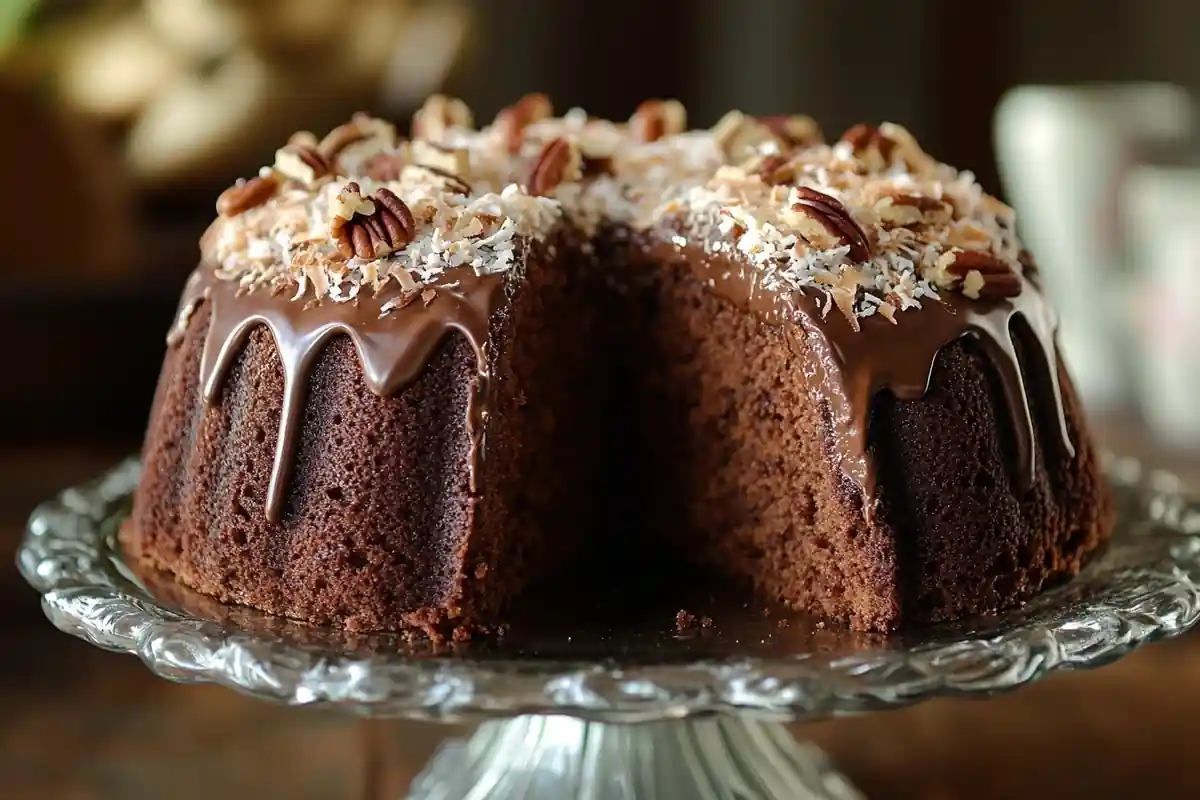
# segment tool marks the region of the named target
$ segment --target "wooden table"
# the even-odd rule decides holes
[[[36,594],[16,581],[10,554],[30,507],[60,487],[95,473],[132,449],[127,441],[86,448],[42,448],[0,453],[0,590],[5,609],[0,628],[0,797],[46,800],[240,798],[395,798],[444,737],[464,729],[412,723],[363,723],[320,712],[275,707],[214,686],[174,685],[151,675],[136,659],[104,652],[54,631],[38,614]],[[1148,648],[1110,667],[1089,673],[1060,674],[1010,696],[986,701],[935,701],[908,709],[797,727],[796,732],[824,747],[842,769],[872,798],[953,798],[1200,797],[1200,771],[1190,766],[1200,747],[1200,634]],[[1101,426],[1101,438],[1123,452],[1148,455],[1181,473],[1194,486],[1200,485],[1200,461],[1193,456],[1172,457],[1149,445],[1134,427],[1124,423]]]

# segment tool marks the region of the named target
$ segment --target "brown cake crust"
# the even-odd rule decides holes
[[[222,599],[321,624],[336,623],[362,630],[434,626],[457,613],[468,534],[476,527],[475,502],[467,490],[466,396],[477,371],[474,354],[461,337],[448,338],[421,377],[396,397],[380,398],[365,390],[358,361],[347,337],[334,338],[320,358],[311,376],[302,437],[282,521],[268,521],[264,496],[276,444],[283,393],[283,373],[271,335],[263,328],[255,330],[226,380],[219,404],[207,405],[199,393],[199,361],[209,321],[208,307],[201,305],[181,344],[168,352],[143,452],[144,479],[123,538],[132,552],[151,566],[173,572],[182,583]]]
[[[573,456],[597,436],[586,383],[594,373],[581,350],[590,337],[589,314],[574,311],[591,288],[569,265],[534,257],[519,282],[514,280],[491,322],[489,417],[477,493],[470,492],[471,439],[466,428],[468,398],[480,379],[477,356],[462,334],[450,333],[413,383],[393,396],[379,396],[366,389],[361,362],[348,336],[328,341],[310,373],[300,437],[281,519],[270,519],[264,500],[277,442],[283,398],[283,371],[274,339],[265,327],[255,327],[224,381],[217,403],[206,404],[200,387],[200,363],[211,320],[210,304],[200,302],[177,345],[167,351],[143,448],[143,477],[121,539],[136,560],[208,595],[312,623],[365,631],[418,629],[436,637],[480,627],[535,577],[564,559],[585,531],[599,464]],[[559,323],[569,312],[573,323],[565,330]]]

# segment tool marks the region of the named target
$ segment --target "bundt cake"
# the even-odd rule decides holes
[[[120,538],[131,557],[211,597],[322,625],[462,635],[500,621],[513,598],[586,552],[608,552],[612,582],[629,580],[644,552],[657,546],[725,583],[859,629],[886,631],[1010,607],[1077,569],[1110,535],[1111,506],[1078,400],[1055,348],[1055,317],[1040,289],[1034,262],[1017,241],[1012,210],[983,191],[972,176],[936,161],[899,125],[857,126],[829,145],[806,116],[755,118],[733,111],[710,130],[689,131],[679,102],[647,100],[625,124],[596,119],[577,109],[556,118],[546,97],[530,94],[478,131],[462,101],[435,96],[417,113],[408,140],[384,121],[360,115],[325,137],[297,133],[260,173],[223,193],[172,328],[144,445],[142,478]]]

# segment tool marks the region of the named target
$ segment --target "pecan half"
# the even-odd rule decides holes
[[[757,120],[779,139],[784,146],[796,149],[809,147],[822,143],[823,137],[820,129],[815,120],[805,115],[771,115],[756,118]]]
[[[329,159],[314,145],[298,140],[294,137],[293,141],[276,152],[275,169],[285,177],[307,186],[328,175],[332,174],[333,168]]]
[[[846,209],[837,199],[808,187],[797,187],[797,202],[792,207],[793,211],[804,213],[821,224],[830,235],[840,240],[842,244],[849,246],[849,257],[856,262],[868,261],[872,256],[869,240],[866,234]]]
[[[514,154],[519,152],[523,142],[525,128],[531,124],[550,117],[553,113],[553,107],[549,98],[543,93],[532,93],[524,96],[517,103],[502,110],[494,120],[493,126],[507,152]]]
[[[535,196],[545,196],[551,193],[565,181],[579,180],[582,175],[582,158],[577,147],[569,140],[560,137],[547,142],[540,151],[531,170],[527,183],[528,192]]]
[[[235,216],[267,202],[278,192],[280,181],[276,173],[272,171],[267,174],[254,177],[248,180],[240,180],[223,192],[218,198],[216,205],[219,214],[226,217]]]
[[[374,219],[378,220],[386,234],[384,238],[392,252],[406,246],[414,240],[416,235],[416,224],[410,209],[395,193],[388,189],[380,188],[373,197],[377,207]]]
[[[416,228],[415,221],[406,204],[389,189],[381,189],[372,197],[363,197],[359,184],[352,182],[346,185],[335,200],[330,227],[330,234],[340,253],[347,259],[355,257],[366,260],[374,260],[385,256],[405,246],[415,238]]]
[[[682,133],[686,130],[687,119],[685,107],[678,100],[668,100],[650,99],[641,103],[629,120],[629,129],[635,139],[644,143],[654,142],[666,136]]]
[[[988,252],[951,250],[941,256],[936,264],[943,274],[937,284],[959,289],[964,295],[973,299],[997,299],[1016,296],[1022,291],[1021,278],[1009,263]]]
[[[468,106],[460,99],[435,93],[428,98],[421,109],[414,114],[411,128],[412,138],[421,138],[437,142],[443,138],[450,127],[470,128],[473,124],[473,115]]]

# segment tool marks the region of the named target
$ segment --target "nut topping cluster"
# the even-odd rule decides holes
[[[819,144],[823,141],[821,131],[815,120],[805,115],[774,115],[757,118],[760,123],[773,134],[789,149],[808,148]]]
[[[965,251],[955,248],[942,255],[937,262],[939,284],[947,288],[959,288],[964,295],[972,299],[997,299],[1016,296],[1021,292],[1021,279],[1010,264],[989,253],[981,251]]]
[[[442,141],[451,127],[470,128],[473,124],[473,116],[469,107],[461,100],[436,93],[428,98],[421,109],[414,114],[411,130],[414,139],[423,139],[434,142]]]
[[[219,274],[254,290],[259,285],[343,302],[392,280],[411,293],[436,284],[447,270],[468,266],[480,274],[497,274],[520,266],[525,243],[546,238],[566,219],[585,235],[607,224],[667,233],[674,242],[731,258],[753,272],[756,291],[824,293],[823,311],[837,308],[857,328],[860,318],[878,314],[898,324],[905,311],[946,299],[942,291],[992,303],[1018,294],[1037,269],[1021,251],[1012,210],[980,189],[973,177],[928,157],[906,129],[890,123],[855,126],[829,145],[812,118],[796,115],[756,117],[731,110],[710,131],[686,131],[686,109],[676,100],[646,100],[625,123],[596,119],[576,108],[557,118],[546,95],[530,94],[502,111],[483,130],[473,130],[471,110],[458,99],[434,95],[413,118],[413,140],[398,138],[392,124],[359,113],[321,138],[299,133],[277,152],[273,165],[227,189],[218,199],[219,227],[206,241],[206,258],[220,264]]]
[[[640,104],[629,120],[630,133],[636,141],[644,143],[654,142],[667,136],[683,133],[687,128],[686,108],[678,100],[665,100],[651,99]]]
[[[235,216],[265,203],[277,194],[280,187],[279,176],[273,171],[267,170],[265,174],[246,180],[239,180],[220,195],[217,201],[217,211],[222,217]]]
[[[815,222],[829,235],[833,237],[841,244],[849,247],[849,256],[855,261],[868,261],[871,257],[871,248],[866,234],[840,202],[831,196],[807,187],[797,187],[796,192],[796,200],[791,210]],[[801,222],[801,233],[805,234],[805,228],[812,232],[812,227]],[[809,238],[810,233],[804,238]]]
[[[275,170],[286,178],[305,186],[311,186],[321,179],[333,173],[333,159],[323,153],[312,135],[297,134],[287,145],[276,152]]]
[[[904,194],[889,194],[882,197],[872,205],[873,210],[886,225],[897,227],[906,227],[922,225],[947,225],[953,218],[953,207],[944,200],[916,195]]]
[[[535,196],[547,196],[565,181],[578,181],[582,175],[583,161],[578,147],[569,140],[561,137],[547,142],[540,151],[531,170],[527,183],[528,192]]]
[[[416,225],[410,208],[390,189],[380,189],[371,197],[363,196],[360,185],[351,181],[339,192],[331,206],[330,234],[342,256],[347,259],[355,257],[366,260],[379,259],[408,245],[415,237]]]
[[[495,119],[493,127],[506,151],[514,155],[519,152],[524,139],[525,129],[532,124],[553,116],[553,106],[546,94],[532,93],[524,96],[517,103],[502,110]]]

